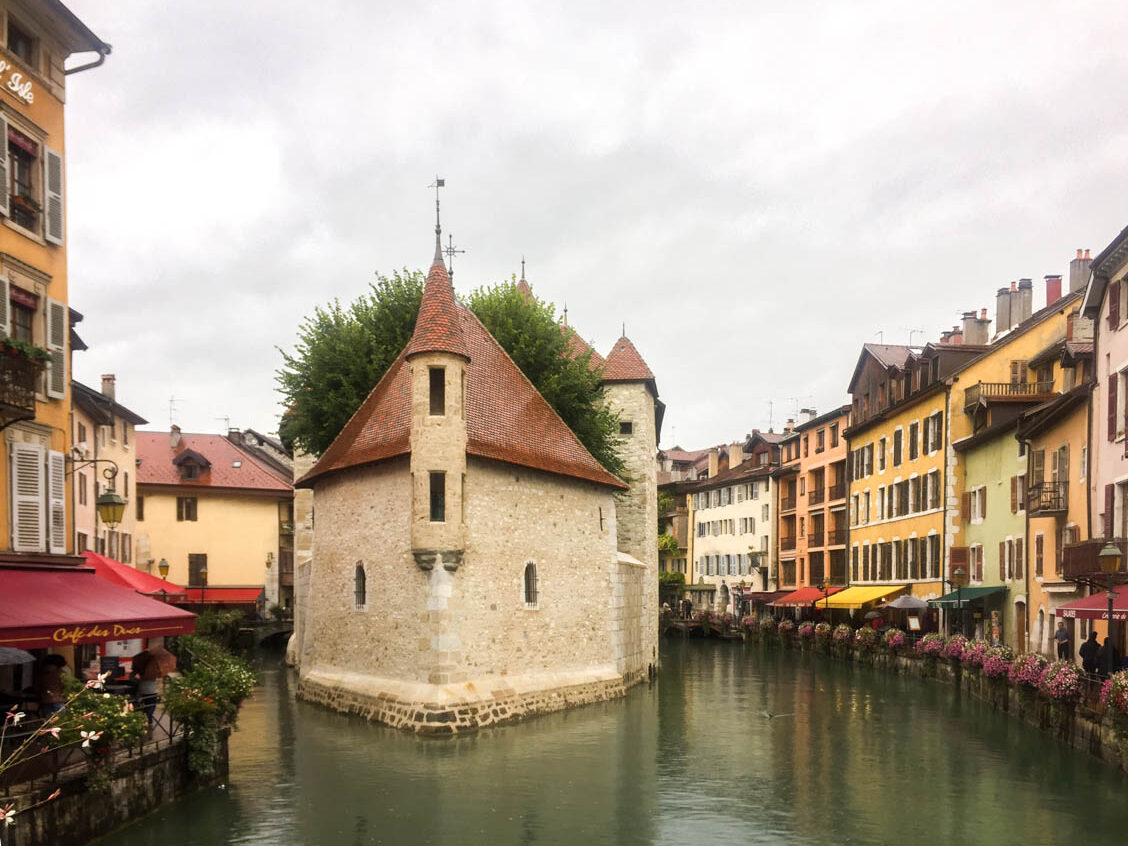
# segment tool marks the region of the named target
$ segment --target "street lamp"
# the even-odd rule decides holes
[[[965,634],[964,627],[964,619],[962,601],[962,587],[968,582],[968,575],[966,570],[962,566],[958,566],[951,570],[949,583],[956,588],[957,596],[957,605],[960,634]]]
[[[157,565],[158,571],[162,579],[167,579],[170,567],[168,561],[164,558],[162,558]]]
[[[116,491],[114,486],[119,470],[118,465],[111,459],[83,459],[68,455],[66,460],[70,467],[69,473],[73,473],[77,469],[89,466],[96,467],[100,464],[109,465],[103,468],[102,472],[108,483],[107,489],[96,498],[95,505],[96,513],[101,522],[114,529],[120,524],[123,518],[126,502]]]
[[[1107,576],[1108,603],[1107,615],[1108,623],[1107,648],[1107,671],[1110,676],[1114,672],[1115,642],[1113,638],[1113,615],[1115,594],[1113,589],[1115,576],[1119,569],[1122,555],[1118,546],[1110,540],[1101,550],[1098,557],[1101,570]]]
[[[206,592],[208,572],[206,561],[206,559],[201,565],[198,571],[199,578],[201,583],[201,606],[204,606],[206,602]]]

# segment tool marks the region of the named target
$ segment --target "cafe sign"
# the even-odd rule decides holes
[[[0,84],[15,97],[30,105],[34,102],[33,86],[31,81],[26,79],[21,71],[17,70],[6,60],[0,59]]]
[[[117,640],[140,636],[144,630],[141,625],[126,625],[115,623],[110,625],[102,626],[96,624],[89,627],[78,626],[70,627],[59,627],[52,633],[52,639],[55,643],[72,645],[93,640],[112,639]]]

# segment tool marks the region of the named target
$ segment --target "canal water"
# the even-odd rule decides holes
[[[263,669],[263,685],[244,708],[232,740],[229,784],[192,795],[98,842],[100,846],[146,846],[426,844],[516,846],[527,844],[801,844],[1004,844],[1123,843],[1128,829],[1128,780],[1115,770],[1007,719],[949,688],[833,662],[822,656],[717,642],[667,641],[659,680],[619,700],[454,739],[422,739],[295,701],[293,672],[275,666]]]

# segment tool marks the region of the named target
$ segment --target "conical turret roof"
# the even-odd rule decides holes
[[[606,359],[603,372],[603,381],[646,381],[653,382],[655,377],[631,341],[624,334],[615,344]]]
[[[469,359],[451,283],[437,246],[435,258],[427,277],[413,335],[403,355],[408,358],[422,353],[443,352]]]

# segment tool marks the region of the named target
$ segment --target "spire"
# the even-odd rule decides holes
[[[516,287],[518,292],[522,294],[527,301],[532,302],[534,298],[531,288],[526,279],[525,272],[525,265],[526,263],[524,255],[521,260],[521,276]]]
[[[469,355],[462,332],[458,309],[449,275],[443,260],[443,251],[439,218],[439,204],[438,189],[444,186],[445,181],[436,177],[435,183],[431,187],[436,188],[436,249],[433,263],[427,275],[413,334],[404,353],[406,357],[427,352],[444,352],[453,354],[469,360]]]
[[[432,266],[439,265],[445,266],[443,258],[443,248],[441,242],[440,201],[439,189],[445,186],[445,180],[436,176],[435,181],[432,185],[427,186],[435,188],[436,196],[435,252]]]

